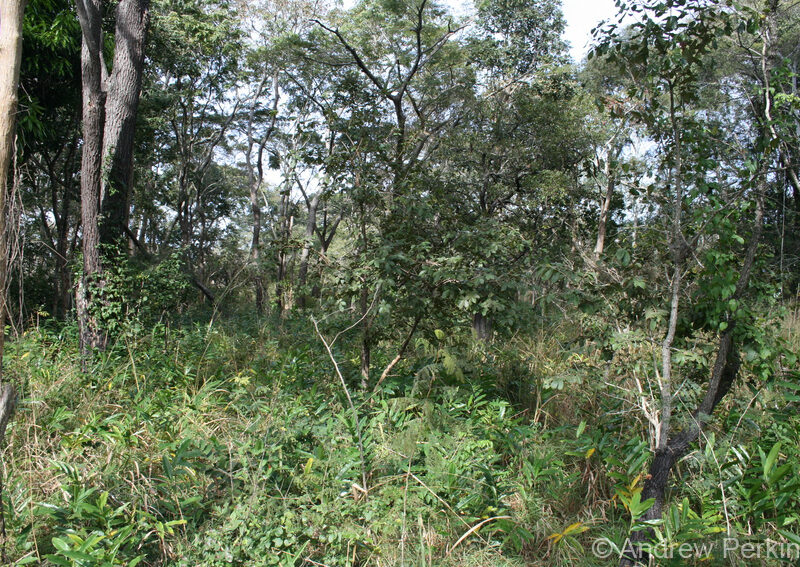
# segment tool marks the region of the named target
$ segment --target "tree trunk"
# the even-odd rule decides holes
[[[648,522],[662,519],[669,478],[674,466],[688,451],[690,447],[698,438],[712,412],[729,391],[736,379],[740,366],[740,360],[738,352],[732,342],[732,332],[726,331],[720,338],[718,351],[709,386],[703,402],[693,414],[683,430],[669,439],[661,448],[657,449],[648,470],[648,475],[643,487],[641,496],[642,502],[652,498],[654,502],[641,519]],[[627,549],[620,562],[621,567],[631,567],[637,565],[647,565],[650,555],[644,551],[641,545],[653,537],[653,529],[633,531],[630,538],[633,548]]]
[[[306,224],[304,243],[301,253],[298,274],[298,286],[300,290],[300,295],[298,299],[298,304],[301,309],[306,308],[307,304],[308,294],[306,290],[309,260],[312,240],[316,229],[316,218],[318,206],[321,198],[322,191],[319,191],[308,203],[308,218]]]
[[[482,314],[480,311],[473,314],[472,327],[476,338],[481,341],[486,341],[490,338],[492,330],[491,329],[491,318]]]
[[[281,197],[279,217],[279,232],[278,236],[279,242],[277,257],[276,298],[276,307],[281,317],[285,316],[286,312],[290,307],[286,283],[288,274],[289,264],[289,256],[288,252],[293,226],[294,217],[291,213],[291,203],[288,188]]]
[[[133,172],[134,135],[143,74],[145,41],[149,20],[149,0],[122,0],[118,5],[116,12],[115,46],[112,73],[109,77],[102,150],[104,166],[108,168],[104,175],[100,193],[102,215],[99,235],[103,244],[118,244],[124,233],[123,226],[128,226]]]
[[[369,387],[371,359],[371,345],[372,341],[371,332],[371,328],[368,311],[368,293],[366,287],[363,286],[360,301],[363,320],[362,323],[362,331],[360,357],[361,388],[365,390]]]
[[[26,0],[3,0],[0,4],[0,450],[3,446],[6,427],[13,414],[16,403],[16,391],[12,384],[3,382],[3,360],[5,341],[5,323],[7,312],[6,286],[8,258],[6,232],[6,214],[7,184],[14,146],[15,122],[20,67],[21,63],[23,18]],[[2,541],[2,562],[7,563],[5,551],[5,541]],[[0,498],[2,498],[2,487],[0,483]]]
[[[4,329],[7,312],[6,286],[8,258],[6,232],[6,203],[8,190],[7,185],[11,161],[14,151],[15,119],[17,108],[17,97],[22,49],[22,27],[26,0],[3,0],[0,6],[0,380],[2,380],[2,358],[4,350]],[[5,425],[0,422],[4,429]]]
[[[258,197],[256,189],[251,186],[251,205],[253,222],[251,248],[250,253],[250,257],[253,267],[255,273],[254,277],[255,297],[256,309],[259,314],[264,314],[264,285],[261,273],[260,260],[260,231],[262,219],[261,210],[258,201]]]
[[[260,237],[262,218],[262,213],[260,205],[260,191],[264,176],[264,165],[263,160],[266,146],[275,130],[280,95],[278,77],[277,72],[273,77],[273,98],[271,123],[257,145],[254,133],[254,127],[256,119],[256,110],[268,78],[265,74],[256,90],[253,103],[250,107],[247,126],[247,151],[245,155],[248,172],[248,179],[250,190],[250,199],[253,223],[250,256],[254,275],[253,280],[255,291],[256,310],[261,315],[265,310],[265,296],[264,281],[260,264]],[[256,158],[254,163],[252,156],[253,146],[257,146]]]
[[[102,15],[102,0],[75,0],[82,33],[81,68],[83,106],[82,113],[83,143],[81,169],[81,217],[83,236],[83,271],[76,298],[82,349],[106,347],[106,334],[92,312],[104,283],[99,244],[116,242],[127,229],[128,203],[132,175],[133,137],[142,76],[144,41],[148,20],[148,0],[121,0],[117,10],[114,65],[113,75],[108,79],[103,58]],[[108,159],[109,167],[107,182],[103,178],[103,160]],[[103,215],[101,227],[101,204]],[[106,86],[110,88],[107,97]]]
[[[361,321],[362,331],[360,357],[361,386],[364,391],[369,387],[372,337],[371,334],[371,321],[369,315],[370,307],[368,303],[369,299],[369,292],[366,277],[362,275],[362,285],[360,295]],[[360,229],[362,253],[366,256],[368,252],[367,224],[365,207],[362,202],[360,209],[361,221]]]
[[[101,12],[102,0],[76,0],[77,10],[82,32],[81,66],[83,107],[82,112],[83,143],[81,167],[81,220],[83,232],[83,271],[78,288],[76,302],[80,331],[81,347],[84,352],[90,348],[103,348],[105,344],[105,335],[97,320],[90,311],[95,294],[102,285],[102,267],[99,252],[99,218],[102,154],[102,143],[105,106],[105,94],[102,87],[103,79]]]
[[[606,155],[605,172],[606,185],[605,195],[601,205],[599,219],[597,238],[594,250],[594,260],[598,261],[602,255],[604,250],[607,227],[611,203],[616,185],[616,181],[612,165],[612,149],[609,143],[609,150]]]
[[[738,350],[733,338],[735,321],[731,320],[726,330],[719,336],[717,352],[706,392],[698,407],[691,415],[680,431],[672,436],[669,416],[662,416],[661,438],[649,470],[649,474],[642,491],[642,500],[654,498],[654,504],[644,515],[643,520],[661,520],[666,494],[667,482],[675,464],[698,438],[717,406],[731,389],[737,378],[741,363]],[[763,229],[764,213],[764,202],[767,186],[767,168],[766,159],[763,163],[756,195],[756,206],[752,233],[732,298],[739,301],[744,295],[748,287]],[[635,543],[643,543],[653,536],[652,528],[635,532],[631,536],[634,548],[621,557],[620,566],[625,567],[648,563],[647,553],[640,553],[635,547]]]

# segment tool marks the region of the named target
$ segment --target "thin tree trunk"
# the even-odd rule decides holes
[[[260,237],[262,218],[262,213],[260,205],[260,191],[264,175],[263,158],[266,146],[274,131],[277,118],[277,109],[279,101],[279,95],[278,74],[273,75],[273,99],[271,123],[266,132],[259,142],[256,159],[254,164],[251,156],[255,140],[253,129],[255,122],[255,114],[259,99],[262,93],[268,77],[265,73],[255,93],[254,101],[249,110],[247,129],[247,143],[246,162],[248,169],[251,208],[253,220],[250,258],[254,275],[253,280],[255,291],[256,310],[260,314],[264,312],[265,302],[264,298],[265,294],[264,285],[260,263]]]
[[[674,85],[669,82],[669,111],[672,139],[675,146],[672,158],[674,170],[672,178],[675,194],[673,202],[674,209],[669,243],[672,259],[672,275],[670,279],[670,304],[667,331],[661,345],[661,373],[658,378],[661,401],[660,422],[655,430],[655,454],[650,467],[650,478],[646,481],[642,495],[644,499],[654,498],[654,504],[644,515],[645,520],[661,519],[668,477],[674,464],[679,457],[669,445],[673,404],[672,373],[672,348],[675,338],[679,313],[682,276],[686,254],[682,223],[683,185],[682,156],[682,139],[678,124],[675,98]],[[634,566],[644,558],[640,549],[628,549],[619,562],[622,567]],[[631,541],[640,545],[653,535],[652,530],[639,530],[632,534]]]
[[[416,316],[416,317],[405,339],[401,345],[396,356],[389,363],[384,370],[373,388],[373,392],[377,393],[380,386],[387,377],[393,368],[401,361],[406,350],[422,318],[421,314]]]
[[[672,435],[670,426],[672,393],[670,389],[666,407],[662,398],[662,420],[659,434],[660,438],[642,493],[642,500],[653,499],[655,504],[642,517],[647,521],[661,519],[666,496],[667,482],[675,464],[698,438],[719,403],[729,392],[736,380],[740,366],[740,358],[733,336],[735,321],[731,320],[719,337],[717,351],[707,389],[702,400],[680,432]],[[756,192],[756,205],[753,227],[735,289],[731,299],[740,300],[744,295],[748,287],[763,229],[764,215],[764,204],[767,187],[768,156],[763,156]],[[646,552],[623,556],[620,564],[625,567],[647,562],[649,558]],[[631,539],[635,543],[641,543],[652,536],[652,530],[641,530],[634,533]],[[769,89],[766,88],[765,124],[771,125]],[[763,132],[765,137],[776,137],[776,131]],[[672,322],[668,334],[672,333]]]
[[[261,209],[259,205],[257,192],[251,185],[251,205],[253,222],[251,248],[250,253],[250,259],[255,273],[254,278],[255,297],[256,311],[260,314],[264,314],[264,285],[261,273],[260,260],[260,231],[262,219]]]
[[[56,208],[54,202],[54,216],[56,220],[57,229],[55,279],[54,315],[59,318],[65,317],[68,309],[71,286],[71,273],[68,265],[69,243],[70,197],[69,185],[64,182],[61,200],[61,210],[60,215],[56,214]],[[54,201],[57,197],[57,188],[53,187]]]
[[[366,280],[363,278],[360,296],[360,300],[362,328],[360,359],[361,386],[364,391],[368,388],[370,376],[371,354],[372,337],[371,334],[371,319],[369,315],[370,306],[368,304],[369,292]],[[362,242],[362,250],[365,255],[367,252],[366,213],[363,203],[361,206],[361,225],[360,229]]]
[[[298,276],[298,286],[300,290],[300,295],[298,299],[298,304],[301,309],[306,308],[307,304],[308,294],[306,290],[309,261],[312,240],[316,229],[316,219],[318,206],[322,195],[322,190],[312,197],[308,202],[308,217],[306,222],[306,226],[304,242],[300,257]]]
[[[368,311],[368,289],[364,284],[361,291],[360,303],[362,318],[363,318],[360,357],[360,363],[361,385],[362,390],[366,390],[369,386],[371,357],[371,323]]]
[[[277,255],[276,301],[278,312],[283,318],[289,308],[288,294],[286,286],[289,264],[289,257],[288,250],[290,242],[294,218],[291,214],[291,203],[288,188],[281,197],[280,216],[280,220],[279,247]]]
[[[612,143],[609,143],[604,170],[606,183],[606,189],[604,198],[601,204],[598,226],[598,232],[594,252],[594,260],[598,261],[603,254],[611,203],[616,186],[616,180],[614,170],[612,166],[612,158],[615,159],[619,152],[612,153],[614,150]]]

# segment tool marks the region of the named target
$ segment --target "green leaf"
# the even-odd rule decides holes
[[[774,445],[769,454],[763,462],[763,476],[765,481],[768,481],[776,461],[779,455],[781,445],[780,441]]]

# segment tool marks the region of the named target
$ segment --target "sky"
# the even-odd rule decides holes
[[[567,24],[565,38],[570,44],[570,53],[576,62],[580,62],[588,52],[588,44],[591,39],[591,30],[602,20],[611,18],[617,13],[614,4],[614,0],[562,0],[563,11]]]
[[[570,53],[574,61],[579,63],[588,52],[588,44],[591,38],[591,30],[602,20],[612,18],[617,13],[614,4],[614,0],[562,0],[562,8],[567,24],[565,39],[570,43]],[[442,0],[445,4],[449,5],[455,14],[463,15],[469,13],[474,5],[474,0]],[[348,8],[355,4],[355,0],[342,0],[342,6]]]
[[[574,61],[578,63],[583,59],[588,52],[588,45],[591,39],[591,31],[600,21],[614,17],[617,11],[613,0],[562,0],[562,8],[567,24],[564,38],[570,43],[570,53]],[[473,0],[442,0],[445,4],[449,5],[455,14],[464,15],[470,13],[474,4]],[[345,0],[345,4],[353,2],[355,0]]]

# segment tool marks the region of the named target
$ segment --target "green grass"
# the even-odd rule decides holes
[[[234,320],[174,328],[156,325],[146,334],[128,335],[94,358],[82,373],[74,327],[33,328],[8,348],[7,375],[20,386],[20,403],[4,454],[4,507],[9,561],[73,566],[162,565],[178,566],[277,565],[380,566],[427,565],[595,565],[590,543],[599,536],[623,541],[631,519],[617,495],[619,487],[635,486],[649,456],[637,422],[628,423],[600,396],[590,359],[577,359],[561,330],[492,347],[449,338],[424,340],[377,395],[358,391],[356,360],[346,342],[334,349],[350,382],[363,434],[365,462],[361,461],[353,419],[330,361],[307,321],[287,321],[281,332],[273,322]],[[713,486],[706,487],[707,501],[714,502]],[[377,360],[391,356],[378,351]]]

